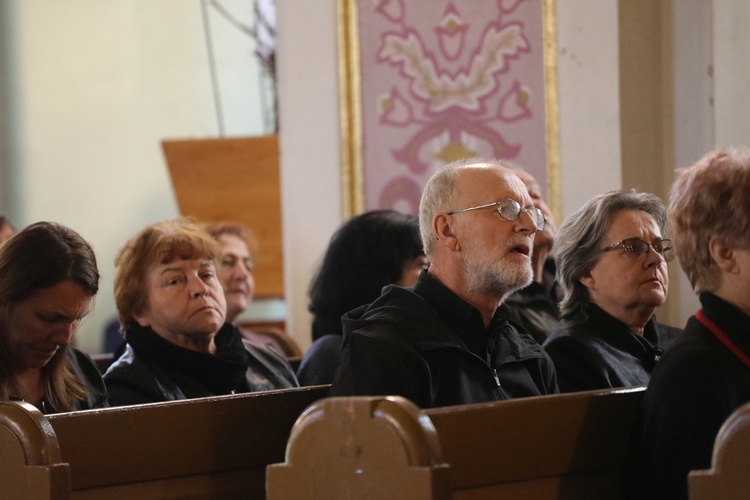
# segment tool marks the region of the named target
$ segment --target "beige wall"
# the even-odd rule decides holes
[[[159,143],[164,138],[216,137],[219,131],[210,74],[200,1],[156,2],[149,0],[22,0],[3,0],[1,26],[13,26],[13,32],[3,32],[4,52],[10,56],[1,61],[4,86],[0,101],[14,105],[0,108],[7,129],[1,142],[6,160],[0,167],[0,180],[12,182],[15,198],[7,200],[7,209],[18,226],[42,219],[55,220],[73,227],[92,243],[98,258],[102,280],[93,313],[85,320],[76,342],[87,351],[98,352],[103,324],[116,313],[112,293],[115,252],[127,238],[148,223],[177,215],[177,207]],[[248,84],[239,97],[227,88],[223,96],[233,106],[224,114],[227,134],[256,135],[264,132],[257,96],[247,102],[258,80],[252,53],[236,39],[237,49],[219,53],[220,71]],[[227,0],[223,4],[249,4],[241,0]]]
[[[304,350],[310,343],[310,318],[307,308],[306,291],[314,270],[326,247],[331,235],[343,220],[341,189],[340,130],[338,86],[336,2],[332,0],[280,0],[277,4],[280,36],[279,45],[280,141],[281,156],[282,210],[285,259],[285,291],[289,313],[287,328]]]

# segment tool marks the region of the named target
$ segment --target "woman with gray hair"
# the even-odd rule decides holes
[[[666,301],[668,286],[667,263],[675,257],[671,241],[663,237],[666,215],[665,207],[657,196],[632,190],[611,191],[595,197],[564,221],[558,231],[555,242],[557,278],[565,294],[560,304],[563,321],[544,343],[544,347],[554,362],[561,392],[567,392],[646,384],[656,363],[669,342],[680,333],[679,329],[659,324],[654,320],[654,311]]]

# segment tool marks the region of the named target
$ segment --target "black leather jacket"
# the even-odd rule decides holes
[[[340,360],[331,389],[331,395],[402,395],[422,408],[499,400],[556,393],[557,389],[554,367],[540,346],[524,331],[507,321],[508,309],[504,306],[498,308],[489,327],[485,329],[478,311],[455,295],[424,271],[413,290],[394,286],[385,287],[382,296],[370,305],[361,307],[344,316],[344,342]]]
[[[584,305],[577,311],[564,319],[559,328],[553,332],[543,345],[555,364],[560,392],[570,392],[647,384],[654,366],[667,346],[683,330],[657,323],[653,315],[645,326],[643,336],[633,332],[624,324],[594,304],[589,303]]]
[[[226,323],[215,336],[217,350],[215,354],[202,353],[178,347],[155,334],[150,328],[130,327],[126,333],[127,348],[120,358],[113,363],[104,375],[111,406],[127,405],[294,387],[298,386],[294,371],[286,360],[269,348],[244,341],[234,325]]]

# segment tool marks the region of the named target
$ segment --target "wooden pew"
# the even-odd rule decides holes
[[[377,498],[442,499],[495,499],[618,498],[622,496],[623,469],[632,432],[637,420],[644,387],[597,391],[519,399],[510,401],[420,410],[409,401],[396,397],[328,398],[315,403],[300,416],[290,436],[285,463],[270,465],[267,470],[268,499]]]
[[[286,443],[295,420],[306,407],[327,394],[328,386],[310,387],[65,413],[45,416],[26,403],[0,402],[0,499],[43,499],[74,498],[80,499],[241,498],[264,498],[265,465],[283,460]]]
[[[750,491],[750,476],[749,471],[750,465],[750,402],[735,410],[722,426],[715,440],[712,459],[712,466],[711,470],[691,471],[688,476],[689,494],[690,500],[711,500],[719,498],[724,500],[745,499]]]

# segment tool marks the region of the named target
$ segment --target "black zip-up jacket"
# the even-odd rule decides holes
[[[245,341],[235,326],[226,322],[217,333],[215,339],[217,350],[215,354],[192,351],[173,344],[160,337],[149,327],[132,326],[126,332],[127,348],[120,358],[111,365],[104,377],[111,406],[128,405],[295,387],[299,386],[294,373],[288,362],[270,348]]]
[[[642,335],[633,332],[623,323],[592,303],[587,303],[571,315],[565,318],[557,330],[552,333],[543,346],[554,362],[561,392],[570,392],[640,385],[647,384],[654,367],[665,349],[683,331],[679,328],[657,323],[653,315],[646,324]]]
[[[553,364],[541,347],[521,328],[508,321],[508,309],[504,305],[498,308],[489,326],[485,329],[479,311],[458,297],[424,271],[413,289],[388,286],[376,301],[346,314],[343,319],[344,341],[340,360],[330,392],[332,396],[351,395],[401,395],[423,408],[510,399],[518,397],[545,395],[558,392]]]

